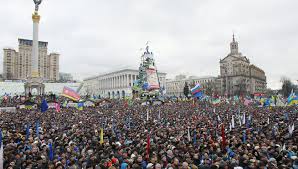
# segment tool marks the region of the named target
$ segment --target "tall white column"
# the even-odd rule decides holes
[[[118,87],[116,85],[116,77],[114,77],[114,88]]]
[[[122,87],[120,86],[121,80],[121,75],[119,75],[118,78],[118,88]]]
[[[125,75],[122,75],[122,87],[125,87],[126,86],[126,82]]]
[[[116,77],[113,77],[113,87],[116,88]]]
[[[107,87],[109,90],[109,78],[107,78]]]
[[[108,78],[106,78],[106,89],[108,89]]]
[[[128,87],[128,75],[125,75],[125,87]]]
[[[107,79],[105,77],[103,83],[104,83],[104,87],[106,90],[107,86],[106,88],[106,83]]]
[[[38,43],[38,35],[39,27],[40,15],[36,12],[32,15],[33,25],[33,41],[32,54],[32,58],[31,63],[32,61],[31,70],[31,76],[36,78],[39,77],[38,66],[38,57],[39,53],[38,48],[39,44]]]
[[[109,88],[112,88],[112,77],[110,77],[109,80]]]
[[[99,89],[101,89],[101,79],[99,79]]]
[[[120,88],[121,75],[119,75],[118,78],[118,88]]]
[[[112,85],[111,87],[113,90],[114,86],[114,77],[112,77]]]

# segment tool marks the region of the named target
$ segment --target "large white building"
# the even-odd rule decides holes
[[[190,88],[199,83],[204,89],[206,89],[215,90],[210,92],[214,92],[216,89],[215,85],[216,77],[208,76],[203,77],[189,76],[188,79],[186,75],[178,75],[172,80],[167,80],[166,83],[166,94],[169,96],[178,96],[176,97],[184,96],[184,88],[186,84],[190,87]]]
[[[139,72],[138,70],[130,69],[122,69],[124,70],[115,71],[103,74],[97,76],[84,79],[84,83],[82,88],[80,89],[79,93],[82,95],[94,95],[107,98],[123,98],[127,96],[132,96],[132,89],[133,84],[138,78]],[[166,73],[158,73],[159,82],[161,87],[165,86],[166,77]]]

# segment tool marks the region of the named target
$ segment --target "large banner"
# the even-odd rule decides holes
[[[158,80],[157,71],[154,69],[148,69],[146,70],[147,76],[147,81],[149,86],[149,90],[155,89],[159,89],[160,88]]]
[[[64,87],[63,89],[62,96],[66,97],[75,101],[81,100],[80,99],[80,95],[77,93],[72,89],[67,87]]]
[[[56,107],[56,103],[48,103],[48,108],[51,109],[55,109]]]

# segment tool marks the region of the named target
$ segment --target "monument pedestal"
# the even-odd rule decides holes
[[[25,95],[28,96],[30,92],[32,95],[32,90],[35,89],[37,90],[37,95],[43,95],[45,92],[45,86],[42,82],[42,79],[40,78],[29,78],[25,84]]]

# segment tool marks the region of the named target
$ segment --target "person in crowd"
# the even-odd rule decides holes
[[[298,106],[280,107],[258,107],[253,105],[247,106],[241,103],[223,103],[214,105],[206,101],[197,102],[194,106],[192,101],[168,102],[161,105],[142,105],[136,102],[129,106],[122,101],[115,100],[93,107],[85,107],[81,110],[64,106],[59,113],[54,109],[49,109],[45,112],[41,113],[39,109],[19,109],[14,113],[0,112],[0,127],[2,131],[2,137],[4,152],[3,158],[4,168],[20,169],[39,168],[62,169],[66,168],[75,169],[81,168],[92,169],[186,169],[218,169],[241,168],[245,169],[280,168],[297,168],[298,138],[297,132]],[[21,104],[21,95],[13,99],[15,102],[4,104],[11,105]],[[34,101],[41,103],[42,98],[38,98]],[[59,98],[55,101],[63,103],[63,99]]]

